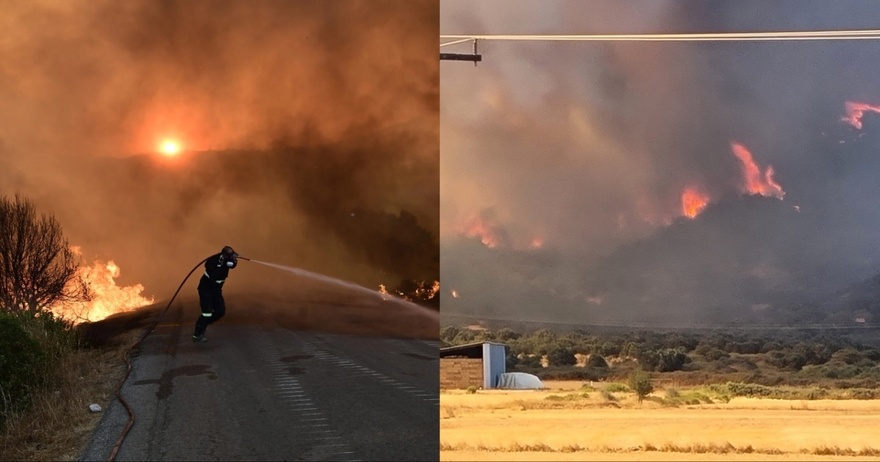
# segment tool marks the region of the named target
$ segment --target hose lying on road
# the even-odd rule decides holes
[[[124,357],[127,366],[127,370],[125,375],[119,383],[116,389],[116,396],[125,408],[129,416],[128,424],[114,446],[109,458],[110,462],[114,461],[117,453],[134,422],[134,415],[130,407],[121,394],[121,389],[124,383],[126,382],[131,370],[131,364],[129,360],[129,355],[132,350],[140,345],[140,344],[152,331],[167,312],[179,292],[192,273],[208,260],[207,259],[211,257],[207,257],[194,267],[184,279],[165,308],[139,340],[125,352]]]

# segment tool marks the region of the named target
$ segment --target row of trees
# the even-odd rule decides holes
[[[656,372],[670,372],[702,368],[714,371],[755,370],[762,366],[796,373],[808,366],[835,365],[839,368],[828,372],[828,376],[861,368],[877,368],[880,372],[880,348],[858,342],[836,331],[834,335],[813,330],[777,332],[735,331],[681,331],[659,332],[643,331],[590,333],[583,330],[559,333],[544,328],[528,333],[520,333],[508,328],[478,330],[455,326],[443,326],[441,330],[441,341],[445,346],[484,341],[504,342],[508,349],[508,367],[526,370],[547,366],[554,368],[575,366],[579,355],[587,356],[586,369],[601,370],[611,363],[635,362],[641,370]]]

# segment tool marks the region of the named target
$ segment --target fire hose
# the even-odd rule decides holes
[[[121,388],[127,380],[131,370],[131,364],[129,358],[131,351],[138,347],[141,343],[153,330],[165,315],[183,286],[194,271],[206,262],[211,257],[207,257],[195,265],[183,280],[165,308],[152,324],[138,340],[136,343],[126,350],[123,358],[126,362],[127,368],[126,374],[119,383],[116,388],[115,394],[126,410],[129,416],[128,423],[113,448],[108,461],[113,462],[124,440],[134,423],[134,414],[127,402],[121,395]],[[242,256],[236,256],[239,259],[250,261],[250,259]]]

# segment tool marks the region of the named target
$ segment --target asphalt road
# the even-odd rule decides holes
[[[389,307],[334,304],[321,306],[322,300],[298,301],[295,315],[288,307],[244,297],[229,303],[230,315],[207,328],[207,343],[194,343],[190,337],[198,310],[196,301],[176,302],[132,355],[132,369],[121,392],[133,410],[136,420],[118,450],[115,460],[439,460],[438,341],[424,335],[402,335],[391,319],[402,322]],[[129,419],[123,405],[115,400],[105,414],[81,460],[108,460]],[[337,312],[338,327],[314,314]],[[375,326],[371,332],[359,332],[348,325]],[[261,307],[239,315],[242,305]]]

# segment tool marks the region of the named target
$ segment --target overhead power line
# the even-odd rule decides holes
[[[574,35],[554,34],[533,35],[519,34],[440,35],[440,40],[453,40],[439,45],[443,47],[474,40],[529,41],[783,41],[806,40],[869,40],[880,39],[880,29],[867,29],[863,30],[832,30],[810,31],[805,30],[793,31],[705,33],[626,34],[578,34]]]
[[[477,40],[510,41],[591,41],[634,42],[698,42],[721,41],[737,42],[750,41],[795,41],[818,40],[871,40],[880,39],[880,29],[866,29],[864,30],[830,30],[810,31],[806,30],[790,31],[746,32],[702,33],[629,34],[621,34],[539,35],[489,34],[471,35],[440,35],[441,40],[452,40],[441,44],[440,48],[468,42],[473,42],[473,54],[458,53],[440,53],[440,60],[473,61],[475,66],[483,57],[477,53]]]

